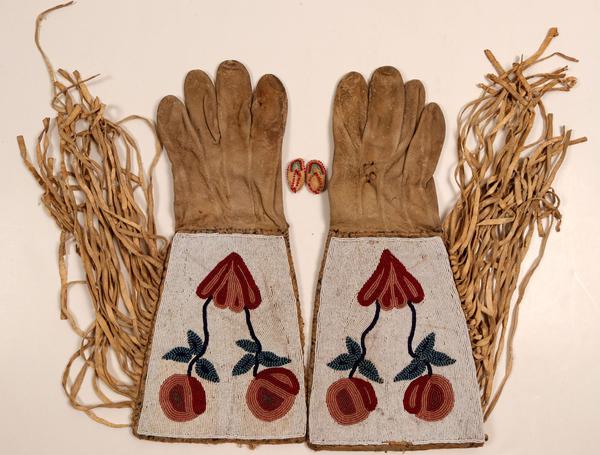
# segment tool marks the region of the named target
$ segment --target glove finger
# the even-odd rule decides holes
[[[417,129],[407,151],[403,175],[406,183],[414,185],[419,185],[423,186],[431,180],[439,159],[445,136],[445,122],[443,114],[439,106],[435,103],[429,103],[424,108],[420,117]]]
[[[252,204],[249,152],[250,128],[251,120],[250,109],[252,92],[249,74],[242,64],[232,59],[221,63],[217,71],[216,82],[217,113],[220,135],[220,148],[222,155],[223,182],[219,185],[223,188],[227,200],[229,213],[243,223],[241,220],[252,219],[256,211]]]
[[[255,88],[251,108],[252,118],[250,138],[251,144],[251,176],[253,180],[252,192],[255,200],[254,205],[258,208],[257,216],[265,216],[276,226],[284,230],[287,226],[283,211],[281,175],[281,149],[285,128],[287,113],[287,98],[284,86],[276,76],[267,74],[260,79]]]
[[[215,89],[213,84],[209,77],[204,71],[198,70],[193,70],[187,73],[184,84],[184,94],[186,107],[189,114],[190,119],[196,130],[200,141],[207,150],[211,145],[218,143],[220,139],[220,135],[217,118],[217,105]]]
[[[334,100],[333,113],[333,125],[334,151],[332,169],[328,190],[330,201],[330,223],[332,228],[340,228],[355,217],[360,206],[361,169],[362,165],[359,153],[367,117],[368,95],[367,83],[361,74],[352,72],[344,76],[338,84]]]
[[[225,147],[225,152],[235,153],[240,151],[247,152],[243,145],[248,143],[251,123],[250,110],[252,91],[249,74],[244,66],[239,62],[232,60],[222,62],[217,70],[216,83],[217,114],[222,143]],[[248,159],[244,155],[243,160]]]
[[[185,203],[186,195],[192,193],[192,195],[203,195],[208,198],[211,193],[211,186],[206,180],[206,174],[204,166],[204,153],[189,118],[185,105],[175,96],[166,96],[160,102],[157,113],[157,131],[160,139],[167,152],[171,164],[173,177],[174,204],[176,227],[185,226],[194,209],[193,204]]]
[[[404,162],[405,154],[413,136],[425,103],[425,90],[420,80],[411,80],[405,84],[405,103],[400,140],[396,153],[402,162]]]
[[[367,83],[361,74],[354,72],[350,72],[342,78],[337,87],[334,100],[333,121],[333,133],[336,146],[336,157],[338,154],[338,147],[342,155],[344,154],[359,151],[367,117],[368,95]],[[352,153],[349,158],[351,158],[356,153]]]
[[[187,161],[189,168],[193,162],[201,163],[204,157],[204,151],[199,141],[184,104],[175,96],[170,95],[163,98],[159,104],[157,112],[157,131],[160,139],[163,145],[166,149],[169,157],[173,164]]]
[[[387,158],[395,152],[400,139],[405,100],[403,80],[398,70],[389,66],[379,68],[374,72],[369,85],[369,95],[366,127],[363,136],[363,149],[365,154],[364,158],[367,162],[380,160],[383,156]]]
[[[395,152],[385,176],[387,182],[392,184],[386,185],[387,197],[396,200],[401,200],[403,196],[402,178],[405,162],[407,149],[412,139],[424,106],[425,96],[425,91],[421,82],[417,80],[411,80],[405,84],[405,104],[400,139]]]

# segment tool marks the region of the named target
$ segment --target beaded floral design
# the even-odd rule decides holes
[[[389,250],[385,249],[375,270],[359,291],[357,297],[358,303],[365,307],[374,306],[374,313],[372,321],[361,334],[360,343],[347,335],[345,342],[347,352],[341,354],[328,363],[329,368],[339,371],[349,371],[348,377],[337,380],[327,389],[326,402],[330,414],[335,421],[342,425],[353,425],[365,420],[377,406],[377,396],[371,382],[383,383],[375,364],[366,358],[367,352],[366,339],[368,334],[376,326],[382,310],[387,311],[409,307],[411,314],[411,327],[407,342],[407,349],[412,361],[394,377],[394,382],[412,380],[405,392],[403,404],[406,411],[425,421],[435,421],[443,419],[453,409],[454,397],[451,381],[438,374],[433,374],[433,366],[439,367],[453,364],[455,360],[440,351],[435,350],[435,333],[430,333],[413,349],[417,317],[415,305],[423,301],[425,296],[422,285]],[[368,380],[355,377],[357,372]]]
[[[244,313],[250,339],[241,339],[236,341],[237,345],[246,352],[233,368],[231,376],[238,376],[252,370],[253,378],[248,387],[246,395],[246,405],[255,417],[264,421],[274,421],[287,414],[295,402],[295,398],[299,391],[299,383],[293,372],[280,366],[290,363],[290,359],[265,350],[252,325],[251,318],[251,311],[257,309],[262,301],[260,292],[251,273],[240,255],[232,252],[217,264],[198,285],[196,293],[199,298],[204,299],[202,307],[203,339],[192,330],[188,330],[187,335],[188,347],[179,346],[172,349],[163,356],[164,360],[188,363],[187,374],[175,374],[166,379],[161,386],[159,394],[159,401],[164,414],[173,421],[182,422],[191,420],[202,414],[206,409],[206,396],[203,385],[193,374],[200,379],[214,383],[221,382],[213,363],[204,357],[207,350],[210,336],[208,321],[208,307],[212,301],[215,307],[221,309],[228,309],[235,313]],[[260,365],[267,368],[259,371]]]

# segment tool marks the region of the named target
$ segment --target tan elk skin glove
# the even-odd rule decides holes
[[[375,71],[368,86],[361,74],[351,72],[341,80],[336,91],[333,116],[334,156],[329,192],[331,211],[330,228],[317,289],[313,326],[313,343],[309,368],[309,444],[315,449],[398,449],[481,445],[484,440],[479,392],[466,324],[443,243],[433,174],[444,142],[445,126],[443,114],[435,103],[425,104],[424,86],[416,80],[405,83],[396,68],[382,67]]]
[[[287,98],[282,83],[273,75],[262,76],[253,92],[248,72],[238,61],[226,61],[219,66],[214,85],[206,73],[196,70],[189,72],[184,85],[185,104],[173,96],[164,97],[159,106],[157,116],[158,132],[172,165],[176,230],[172,243],[151,342],[146,355],[144,374],[134,419],[134,433],[141,438],[178,441],[262,443],[305,440],[306,409],[302,347],[298,298],[288,239],[288,227],[283,213],[281,175],[281,148],[287,112]]]

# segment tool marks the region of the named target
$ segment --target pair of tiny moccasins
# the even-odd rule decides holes
[[[292,193],[296,193],[302,189],[305,183],[309,191],[314,194],[319,194],[325,190],[326,184],[326,169],[322,162],[318,160],[310,160],[306,165],[302,158],[293,159],[288,165],[287,170],[287,176],[288,186]]]

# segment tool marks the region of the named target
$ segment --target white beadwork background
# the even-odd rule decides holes
[[[414,444],[483,442],[482,416],[474,365],[466,325],[457,294],[444,245],[439,237],[419,239],[393,239],[371,238],[349,239],[332,238],[329,246],[320,295],[321,299],[318,317],[314,376],[310,400],[309,432],[311,442],[328,445],[381,444],[390,441],[406,441]],[[381,312],[376,325],[366,338],[367,358],[375,364],[384,383],[378,384],[371,382],[377,395],[378,406],[363,422],[350,426],[341,426],[332,419],[325,405],[325,398],[328,387],[337,380],[348,375],[348,371],[334,371],[326,365],[338,355],[346,352],[345,339],[349,335],[358,342],[362,332],[373,319],[374,305],[362,307],[355,296],[377,267],[383,249],[389,249],[392,253],[422,285],[426,298],[416,305],[416,326],[413,348],[431,332],[435,333],[435,348],[456,360],[454,364],[442,367],[433,367],[433,372],[447,378],[452,385],[455,399],[452,411],[442,420],[435,422],[425,422],[406,412],[402,404],[404,393],[410,381],[393,382],[393,378],[412,360],[407,351],[407,339],[411,325],[411,313],[408,307]],[[364,379],[358,372],[355,377]]]
[[[176,438],[279,439],[303,437],[306,420],[306,405],[304,387],[303,363],[298,324],[297,307],[288,266],[288,257],[284,239],[280,236],[204,234],[177,234],[173,241],[164,286],[156,319],[138,431],[140,435]],[[234,378],[231,373],[233,366],[247,353],[235,344],[236,340],[250,338],[243,313],[235,313],[228,309],[219,309],[211,303],[208,308],[209,345],[204,357],[213,363],[220,377],[220,383],[202,382],[206,392],[207,411],[189,422],[174,422],[166,418],[159,405],[159,392],[162,382],[173,373],[185,374],[188,365],[162,359],[164,354],[177,346],[186,346],[186,333],[190,328],[203,337],[201,310],[202,302],[195,293],[198,283],[230,252],[237,252],[247,265],[261,293],[262,301],[259,307],[251,311],[252,326],[264,349],[291,360],[285,367],[294,373],[300,384],[300,389],[293,406],[285,416],[273,422],[264,422],[254,417],[246,405],[246,391],[252,378],[252,371]]]
[[[80,70],[84,76],[102,73],[90,89],[111,106],[108,113],[116,118],[135,113],[153,117],[160,98],[167,94],[182,95],[184,74],[191,68],[201,68],[213,75],[220,61],[233,57],[247,65],[254,83],[266,71],[279,75],[289,94],[289,114],[284,146],[283,163],[297,157],[320,159],[329,167],[332,159],[331,107],[335,86],[343,74],[354,69],[367,76],[380,65],[395,65],[406,79],[422,78],[429,99],[439,102],[447,119],[447,140],[435,175],[442,212],[447,210],[457,194],[451,177],[455,158],[456,117],[461,106],[479,94],[476,85],[492,69],[482,52],[489,47],[504,66],[536,49],[550,26],[557,26],[560,34],[549,49],[580,57],[580,63],[568,63],[579,82],[571,93],[550,93],[546,108],[556,113],[555,124],[566,124],[590,140],[571,149],[555,183],[564,217],[561,232],[552,234],[543,262],[532,280],[523,303],[515,345],[515,368],[504,394],[484,428],[489,440],[482,449],[453,449],[439,454],[597,454],[599,352],[600,348],[600,248],[598,198],[600,193],[598,135],[600,96],[600,51],[596,34],[600,20],[600,3],[595,0],[507,0],[495,3],[473,0],[407,2],[394,0],[221,0],[217,2],[185,0],[79,0],[74,6],[55,13],[43,24],[42,41],[55,66]],[[57,255],[58,229],[39,203],[40,189],[21,163],[15,137],[23,133],[30,150],[42,126],[41,119],[51,114],[47,73],[33,42],[34,16],[57,2],[53,0],[0,1],[0,66],[1,98],[0,235],[2,250],[0,257],[0,452],[9,454],[76,453],[120,455],[250,453],[248,448],[155,443],[135,439],[129,431],[104,428],[70,407],[59,383],[65,363],[77,346],[77,338],[59,317]],[[294,196],[285,190],[285,204],[307,333],[328,218],[327,192],[318,197],[304,191]],[[173,232],[171,176],[167,159],[159,163],[156,180],[160,232],[170,236]],[[290,446],[261,446],[259,454],[307,454],[310,450],[301,444]],[[151,163],[151,135],[142,127],[131,126]],[[83,292],[73,288],[74,303],[80,298],[81,321],[89,317]],[[556,60],[548,63],[549,69],[564,63]]]

